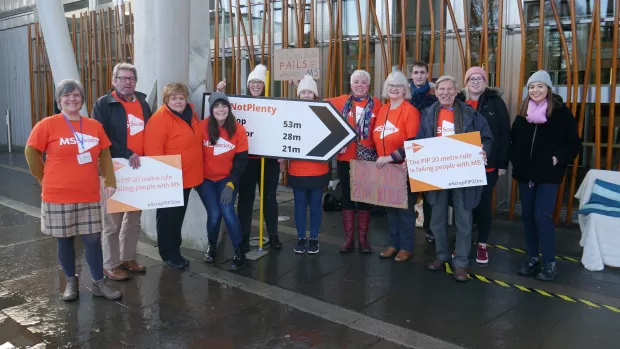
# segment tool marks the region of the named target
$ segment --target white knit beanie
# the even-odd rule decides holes
[[[305,75],[303,79],[299,82],[297,89],[297,96],[299,97],[302,91],[307,90],[311,91],[314,93],[315,97],[318,97],[318,90],[317,85],[312,76],[310,75]]]
[[[253,80],[258,80],[264,82],[262,83],[266,83],[266,75],[267,67],[261,64],[257,64],[254,69],[249,75],[247,79],[247,86],[249,86],[249,83]]]
[[[531,75],[527,82],[527,87],[529,87],[531,83],[539,82],[543,83],[549,87],[550,89],[554,87],[553,86],[550,75],[545,71],[544,70],[540,70]]]

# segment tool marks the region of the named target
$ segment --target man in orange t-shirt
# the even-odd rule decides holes
[[[151,115],[151,110],[145,99],[145,95],[135,91],[137,76],[137,70],[133,65],[126,63],[119,63],[114,67],[112,83],[115,89],[98,99],[94,105],[92,114],[94,119],[100,122],[112,144],[110,150],[112,158],[128,158],[131,167],[135,169],[140,168],[140,156],[144,156],[144,132],[145,124]],[[108,213],[104,199],[103,209],[104,213],[102,239],[104,262],[104,272],[107,277],[114,280],[125,280],[129,278],[127,271],[136,272],[145,272],[145,267],[137,264],[135,259],[136,253],[136,248],[141,228],[140,218],[142,211],[136,211],[116,213]]]

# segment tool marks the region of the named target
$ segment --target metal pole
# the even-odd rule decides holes
[[[10,154],[12,151],[12,138],[11,125],[10,114],[10,110],[7,109],[6,114],[7,135],[8,151]]]

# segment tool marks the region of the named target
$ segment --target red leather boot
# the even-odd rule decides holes
[[[358,224],[358,230],[359,248],[362,253],[371,253],[371,247],[367,240],[367,236],[369,227],[369,223],[371,211],[369,210],[359,210],[357,214]]]
[[[343,227],[345,234],[345,238],[344,242],[340,247],[340,253],[348,253],[353,251],[355,247],[354,236],[354,224],[355,210],[342,210]]]

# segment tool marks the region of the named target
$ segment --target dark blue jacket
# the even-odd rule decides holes
[[[133,153],[127,146],[127,117],[126,112],[123,106],[112,94],[113,89],[105,95],[101,97],[95,102],[91,116],[102,124],[106,134],[111,142],[110,151],[112,158],[124,158],[128,159]],[[152,113],[148,103],[145,101],[146,95],[139,92],[134,93],[142,108],[145,126]]]

